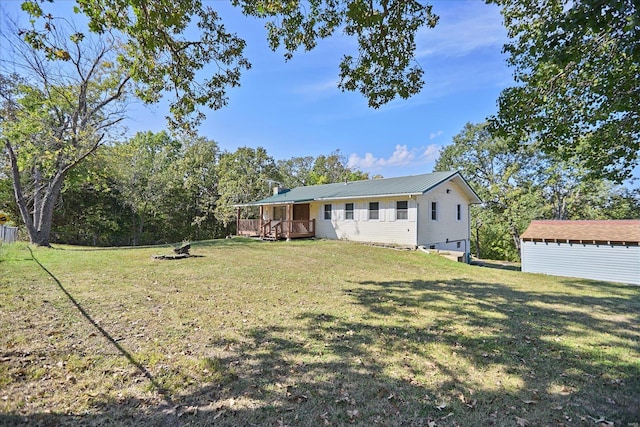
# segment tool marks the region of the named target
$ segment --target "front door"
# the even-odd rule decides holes
[[[308,204],[297,204],[293,206],[293,220],[304,220],[308,221],[310,218],[310,205]]]

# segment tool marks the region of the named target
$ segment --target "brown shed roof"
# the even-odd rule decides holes
[[[535,241],[573,242],[594,243],[610,243],[615,242],[635,244],[640,244],[640,220],[579,220],[575,221],[565,220],[534,220],[530,225],[525,232],[521,235],[522,240]]]

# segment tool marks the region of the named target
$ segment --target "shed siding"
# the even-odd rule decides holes
[[[522,245],[522,272],[542,273],[551,275],[573,277],[616,282],[628,283],[640,285],[640,246],[604,245],[524,241]]]

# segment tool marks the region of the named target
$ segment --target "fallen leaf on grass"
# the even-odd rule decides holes
[[[348,416],[350,421],[352,422],[357,418],[360,416],[359,411],[356,409],[352,410],[347,410],[347,416]]]
[[[477,399],[469,400],[465,397],[463,393],[460,393],[458,397],[460,398],[458,399],[468,407],[472,409],[477,405]]]
[[[300,403],[308,400],[308,398],[306,395],[300,394],[295,394],[293,395],[289,395],[287,399],[292,402]]]
[[[572,393],[573,391],[573,389],[572,388],[567,386],[563,386],[559,393],[561,395],[568,395]]]
[[[529,421],[523,418],[517,417],[516,415],[516,422],[518,427],[525,427],[529,425]]]
[[[346,403],[351,405],[355,405],[356,401],[352,398],[350,396],[347,392],[343,390],[340,394],[339,398],[335,400],[335,403]]]
[[[592,420],[598,427],[613,427],[614,425],[614,423],[610,421],[608,421],[604,418],[601,417],[597,419],[593,417],[589,416],[587,417]]]
[[[533,400],[528,400],[522,399],[522,402],[526,404],[537,404],[538,402],[539,401]]]
[[[328,412],[326,412],[322,414],[321,413],[320,417],[323,422],[323,425],[327,426],[331,425],[331,422],[329,420],[328,416]]]
[[[440,404],[436,406],[436,409],[440,410],[440,411],[446,408],[447,406],[447,404],[443,402],[443,403]]]

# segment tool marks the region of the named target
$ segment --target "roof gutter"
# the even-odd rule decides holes
[[[333,200],[362,199],[374,198],[389,197],[405,197],[418,196],[424,194],[423,192],[419,192],[415,193],[402,193],[380,194],[365,195],[353,196],[327,197],[319,198],[314,199],[314,201],[329,201]]]

